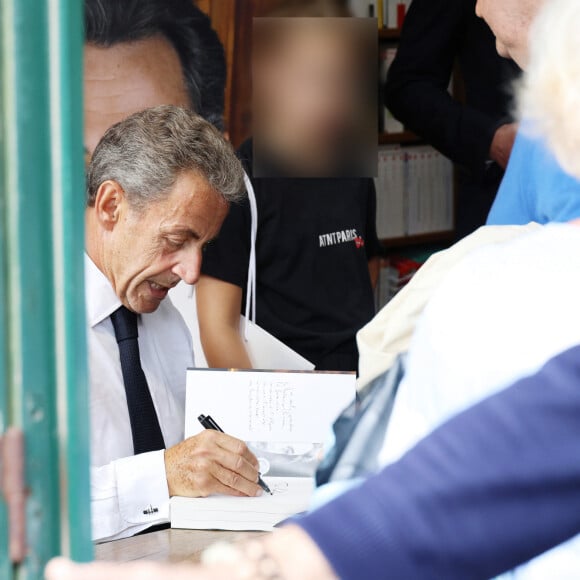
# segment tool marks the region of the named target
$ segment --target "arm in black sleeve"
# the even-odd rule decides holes
[[[453,161],[477,171],[488,158],[492,140],[496,130],[502,123],[503,111],[496,116],[490,115],[458,102],[447,92],[455,61],[464,42],[493,42],[492,37],[469,38],[483,29],[475,21],[475,0],[414,0],[406,17],[396,58],[389,72],[385,94],[386,105],[395,117]]]
[[[580,458],[578,443],[580,439],[580,347],[576,347],[550,360],[540,371],[458,415],[421,442],[401,459],[364,484],[298,521],[318,545],[340,577],[346,579],[386,577],[397,578],[443,578],[450,580],[494,577],[571,538],[580,531]]]

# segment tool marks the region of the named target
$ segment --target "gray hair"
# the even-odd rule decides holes
[[[108,180],[114,180],[121,185],[131,206],[140,211],[150,203],[160,200],[168,194],[177,179],[183,172],[192,171],[204,177],[212,188],[228,203],[240,201],[245,195],[243,168],[232,147],[215,127],[194,112],[176,106],[162,105],[136,113],[109,128],[94,151],[87,175],[87,205],[93,207],[100,184]]]

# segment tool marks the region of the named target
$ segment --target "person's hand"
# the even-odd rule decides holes
[[[203,497],[217,493],[239,496],[254,496],[261,495],[262,490],[257,484],[259,462],[243,442],[223,433],[211,430],[206,430],[188,439],[165,451],[165,466],[169,492],[169,496]]]
[[[507,167],[518,129],[518,123],[511,123],[500,126],[495,133],[490,149],[490,158],[504,169]]]

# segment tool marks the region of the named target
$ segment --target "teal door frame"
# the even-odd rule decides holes
[[[54,555],[64,553],[80,561],[92,558],[90,535],[89,436],[83,269],[84,170],[82,140],[82,0],[2,0],[0,7],[1,75],[0,156],[0,427],[3,432],[10,425],[23,429],[25,444],[26,514],[27,558],[16,568],[8,561],[6,515],[5,505],[0,505],[0,574],[2,578],[42,578],[44,565]]]

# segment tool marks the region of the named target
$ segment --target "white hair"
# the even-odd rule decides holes
[[[518,103],[519,113],[529,131],[543,139],[554,154],[565,171],[580,179],[580,0],[548,0],[536,18],[530,33],[528,66],[519,88]]]

